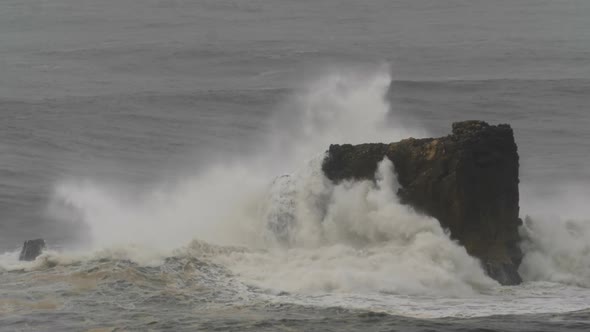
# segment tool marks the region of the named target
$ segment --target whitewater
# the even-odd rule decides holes
[[[328,146],[333,143],[393,142],[408,137],[430,137],[427,129],[406,123],[387,99],[393,87],[390,66],[384,65],[371,68],[334,68],[301,83],[300,88],[277,104],[254,153],[217,155],[195,174],[186,174],[135,191],[104,178],[65,177],[55,183],[46,211],[47,217],[81,230],[77,241],[49,244],[49,249],[33,262],[18,262],[18,249],[0,254],[0,311],[5,331],[25,323],[56,330],[80,330],[84,326],[103,328],[178,330],[218,328],[222,330],[264,330],[298,323],[296,316],[314,321],[328,318],[330,328],[361,328],[365,320],[403,326],[426,326],[439,329],[491,323],[499,315],[523,315],[517,320],[550,320],[542,314],[564,314],[551,320],[560,327],[586,328],[590,299],[590,226],[583,200],[560,197],[537,197],[532,185],[521,183],[521,217],[527,216],[521,230],[525,255],[519,271],[526,282],[518,286],[501,286],[486,276],[479,262],[449,237],[437,220],[417,213],[398,201],[395,165],[386,158],[379,164],[375,183],[367,181],[332,183],[322,174],[321,163]],[[302,329],[319,327],[292,325]]]

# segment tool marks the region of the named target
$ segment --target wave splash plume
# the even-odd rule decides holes
[[[244,299],[255,295],[265,301],[298,303],[306,305],[357,307],[404,314],[437,316],[494,314],[501,310],[532,312],[547,310],[547,303],[537,300],[535,284],[547,282],[543,287],[558,298],[563,290],[556,282],[589,287],[587,269],[576,275],[561,275],[539,270],[534,266],[551,264],[553,270],[569,269],[569,264],[558,257],[581,254],[588,250],[581,239],[578,246],[563,250],[546,235],[547,225],[537,222],[527,224],[523,276],[530,282],[523,286],[503,288],[485,275],[478,261],[467,254],[464,248],[452,241],[435,219],[420,215],[398,201],[396,194],[399,185],[395,177],[395,165],[384,159],[377,170],[376,181],[344,182],[334,186],[320,171],[324,153],[330,143],[393,142],[404,138],[427,136],[421,128],[408,128],[392,111],[386,97],[391,81],[388,68],[369,71],[353,70],[331,72],[308,84],[288,100],[272,119],[264,152],[241,158],[230,156],[192,176],[184,178],[175,185],[162,185],[138,194],[115,185],[107,185],[100,179],[67,179],[57,184],[50,211],[59,218],[84,225],[87,230],[83,245],[74,250],[50,251],[32,263],[13,263],[11,254],[4,254],[0,259],[3,269],[44,270],[55,266],[72,267],[109,260],[162,270],[174,259],[198,260],[200,268],[191,268],[187,262],[174,267],[174,271],[203,274],[199,269],[212,269],[208,278],[219,280],[206,287],[225,285],[241,289],[235,296]],[[565,311],[585,308],[584,300],[590,296],[584,288],[579,302],[572,300],[566,304],[555,301],[554,305]],[[437,301],[452,301],[457,298],[469,298],[472,308],[455,302],[455,310],[442,304],[433,313],[426,308]],[[526,306],[513,305],[500,308],[492,304],[507,296],[518,296]],[[586,230],[582,224],[569,223],[561,231],[571,233],[571,228]],[[408,307],[404,296],[412,296],[417,307]],[[588,262],[578,261],[579,267]]]

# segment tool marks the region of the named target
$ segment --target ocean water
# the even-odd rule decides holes
[[[0,331],[590,331],[590,165],[590,19],[590,2],[583,0],[440,1],[418,0],[372,1],[236,0],[103,0],[7,0],[0,2]],[[365,182],[332,185],[319,170],[324,151],[332,143],[391,142],[408,137],[445,136],[453,122],[468,119],[512,124],[521,160],[521,216],[530,216],[521,230],[525,255],[520,271],[526,282],[519,286],[503,287],[487,277],[476,260],[450,239],[435,219],[418,215],[396,200],[395,166],[386,160],[380,164],[376,184]],[[22,241],[40,237],[47,241],[49,249],[33,263],[17,261]]]

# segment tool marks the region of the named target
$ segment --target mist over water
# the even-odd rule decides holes
[[[435,219],[419,215],[410,208],[399,203],[395,194],[398,187],[394,167],[388,159],[382,162],[376,175],[377,183],[359,182],[334,185],[322,175],[321,166],[324,152],[331,143],[390,142],[404,138],[428,136],[423,128],[410,128],[398,117],[386,98],[391,82],[390,69],[381,65],[375,68],[334,70],[308,82],[279,106],[279,113],[269,121],[268,136],[258,143],[262,148],[259,153],[244,157],[229,155],[194,175],[183,178],[173,185],[157,186],[138,194],[96,179],[66,179],[56,184],[50,210],[54,217],[77,226],[82,230],[80,243],[62,254],[65,262],[100,257],[130,259],[141,264],[160,264],[163,260],[195,244],[240,247],[245,250],[227,250],[208,258],[224,266],[246,283],[274,293],[287,292],[306,294],[436,294],[450,296],[469,296],[488,293],[499,286],[485,275],[478,261],[468,256],[463,248],[451,240]],[[587,223],[583,221],[547,222],[540,218],[528,221],[523,228],[525,258],[521,270],[526,281],[548,281],[588,287],[588,263],[583,258],[588,251]],[[190,250],[191,255],[202,256],[199,250]]]
[[[361,1],[205,0],[5,1],[0,2],[0,316],[0,331],[30,330],[37,331],[137,330],[312,331],[588,331],[590,292],[590,234],[587,153],[590,148],[590,41],[588,31],[589,0],[540,1],[390,0]],[[524,259],[520,271],[525,283],[505,288],[484,275],[478,261],[467,255],[432,218],[421,216],[397,201],[395,165],[384,159],[376,175],[379,181],[332,184],[321,173],[321,163],[330,144],[397,141],[409,137],[436,137],[450,133],[451,122],[476,119],[512,125],[520,157],[520,197]],[[50,248],[34,262],[18,262],[21,241],[40,237],[46,240]]]
[[[590,209],[586,200],[589,194],[587,188],[578,184],[572,184],[565,182],[549,191],[525,185],[523,189],[525,221],[521,231],[523,239],[522,248],[526,254],[519,270],[527,280],[535,281],[544,280],[590,288]]]
[[[484,274],[478,261],[468,256],[464,248],[453,242],[435,219],[418,215],[408,207],[400,204],[395,194],[398,188],[393,164],[384,159],[377,173],[378,183],[363,182],[334,185],[322,175],[321,164],[326,148],[332,143],[388,142],[425,135],[424,130],[408,128],[396,117],[386,98],[391,81],[388,68],[381,66],[371,70],[349,69],[330,72],[308,83],[285,103],[270,124],[270,136],[260,143],[267,147],[262,153],[239,159],[229,156],[225,160],[180,181],[175,186],[155,189],[136,195],[92,179],[64,180],[56,185],[50,211],[71,223],[81,223],[86,243],[73,251],[83,258],[111,255],[145,264],[156,264],[186,246],[190,248],[196,243],[244,247],[248,249],[216,255],[212,260],[226,267],[247,283],[275,293],[288,292],[307,294],[337,293],[376,294],[435,294],[456,296],[474,294],[498,285]],[[191,253],[200,258],[199,249]]]
[[[234,243],[230,230],[223,231],[224,224],[231,228],[243,226],[247,228],[257,222],[246,218],[261,219],[248,210],[257,210],[274,178],[306,166],[308,161],[320,157],[331,143],[340,142],[357,143],[371,141],[394,141],[406,136],[409,131],[387,118],[389,107],[384,97],[390,82],[387,69],[373,72],[334,72],[306,86],[283,106],[277,116],[271,120],[269,137],[256,144],[264,147],[261,153],[245,157],[228,155],[220,162],[178,181],[178,185],[162,187],[136,195],[115,186],[106,186],[93,179],[65,180],[56,185],[54,203],[73,210],[72,219],[76,219],[89,227],[92,243],[99,246],[126,243],[130,240],[149,245],[173,248],[186,243],[192,235],[214,243]]]
[[[280,202],[286,205],[271,222],[277,223],[286,222],[291,224],[278,228],[286,238],[281,241],[278,248],[271,248],[263,253],[251,253],[245,252],[232,255],[226,263],[259,287],[292,292],[311,294],[335,292],[340,293],[440,294],[453,295],[470,294],[497,284],[485,276],[478,262],[469,256],[463,248],[449,239],[436,220],[417,214],[408,207],[400,204],[395,194],[399,186],[396,181],[392,163],[385,159],[380,165],[376,175],[377,184],[367,181],[352,183],[347,182],[334,186],[325,179],[321,171],[319,162],[312,162],[310,168],[292,176],[295,187],[278,194],[291,195],[292,199]]]
[[[50,219],[78,230],[78,237],[71,242],[52,247],[34,262],[17,262],[18,252],[0,254],[0,271],[39,273],[45,279],[58,278],[78,289],[100,289],[101,293],[92,293],[76,298],[81,307],[98,300],[117,308],[130,300],[118,296],[117,285],[126,282],[135,287],[125,291],[128,297],[148,293],[150,298],[187,296],[193,301],[216,301],[241,306],[294,306],[323,308],[340,307],[349,310],[366,310],[410,317],[484,317],[501,314],[557,313],[585,309],[590,298],[588,248],[590,229],[588,222],[576,217],[584,214],[583,201],[578,194],[563,195],[561,202],[552,195],[541,196],[531,185],[523,184],[523,212],[530,214],[521,230],[525,255],[520,271],[526,283],[520,286],[503,287],[485,275],[480,263],[449,237],[437,220],[417,213],[399,202],[396,193],[399,188],[392,162],[384,158],[375,174],[376,182],[366,181],[332,183],[322,174],[321,165],[327,148],[333,143],[391,142],[410,137],[431,136],[425,129],[408,124],[387,99],[393,86],[389,67],[378,66],[368,70],[364,68],[332,70],[304,83],[301,88],[280,103],[254,153],[221,155],[191,175],[179,175],[176,181],[153,181],[153,185],[134,191],[109,179],[88,177],[64,177],[56,183],[46,211]],[[23,301],[1,305],[19,308],[36,305],[59,307],[69,293],[53,284],[32,283],[30,287],[61,294],[57,299],[43,298],[39,304]],[[165,284],[161,294],[152,294],[153,290],[161,288],[160,282]],[[566,207],[567,214],[554,215]],[[137,305],[131,300],[127,311]]]

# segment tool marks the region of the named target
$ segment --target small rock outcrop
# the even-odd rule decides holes
[[[19,261],[32,261],[36,259],[42,252],[46,247],[45,241],[42,239],[36,239],[30,240],[25,241],[23,247],[19,256]]]
[[[481,121],[466,121],[452,124],[452,134],[440,138],[408,139],[389,144],[331,145],[322,167],[326,176],[335,183],[344,180],[373,180],[378,163],[386,156],[393,162],[401,188],[397,193],[402,203],[412,206],[416,211],[436,218],[444,228],[449,230],[452,238],[460,242],[470,255],[479,258],[488,275],[504,285],[520,284],[521,280],[517,270],[522,258],[518,228],[523,223],[519,217],[519,158],[512,128],[505,124],[493,126]]]

